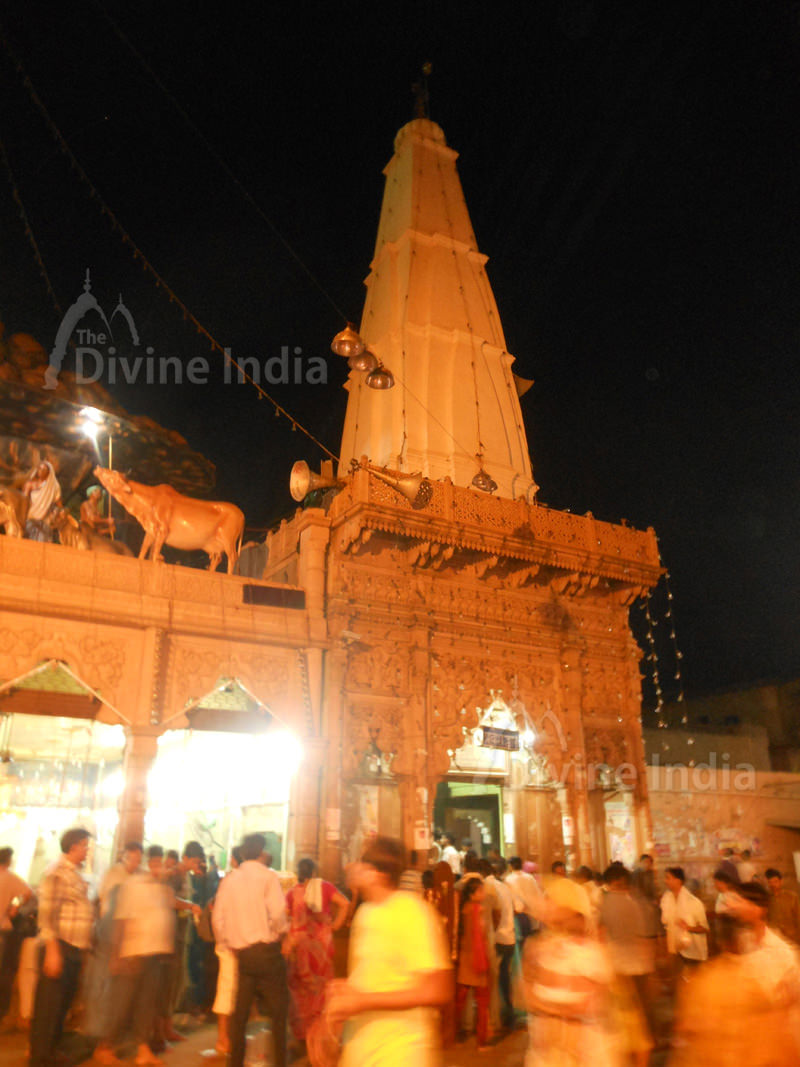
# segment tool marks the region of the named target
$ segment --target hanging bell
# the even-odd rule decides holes
[[[359,355],[349,357],[348,361],[349,367],[353,370],[361,372],[370,372],[374,370],[378,367],[378,360],[372,352],[365,348]]]
[[[369,373],[366,378],[366,383],[370,388],[378,390],[387,390],[393,388],[395,384],[394,376],[390,370],[384,367],[382,363],[378,363],[378,366]]]
[[[496,491],[498,486],[495,480],[481,467],[477,474],[473,478],[471,483],[473,487],[483,492],[492,493]]]
[[[345,328],[336,334],[331,344],[331,350],[336,354],[345,358],[349,358],[359,356],[364,350],[365,346],[353,323],[348,322]]]

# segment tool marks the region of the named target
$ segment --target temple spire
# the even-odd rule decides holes
[[[418,119],[425,119],[429,118],[429,98],[428,79],[432,71],[432,64],[426,60],[421,69],[421,79],[412,85],[412,91],[415,96],[415,102],[414,117]]]
[[[496,482],[500,497],[533,499],[535,489],[516,386],[499,316],[485,269],[486,257],[479,252],[456,169],[457,154],[447,146],[442,129],[428,118],[415,118],[397,133],[394,155],[385,170],[386,182],[374,256],[372,260],[360,332],[369,349],[395,375],[396,387],[383,391],[367,388],[364,374],[353,370],[346,386],[349,396],[341,449],[341,473],[346,473],[351,460],[366,455],[373,464],[408,472],[420,471],[434,480],[450,477],[456,485],[469,486],[482,470],[490,477],[478,480],[478,487]]]

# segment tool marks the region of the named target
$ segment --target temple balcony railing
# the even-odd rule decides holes
[[[246,639],[302,648],[314,643],[309,636],[309,622],[304,590],[294,586],[164,563],[73,548],[0,535],[0,611],[81,619],[139,627],[152,626],[185,633]]]

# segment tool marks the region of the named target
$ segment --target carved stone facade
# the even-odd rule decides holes
[[[594,827],[606,796],[627,796],[642,848],[650,836],[640,725],[639,650],[630,633],[627,614],[631,600],[658,580],[660,569],[655,535],[485,495],[437,482],[429,506],[415,510],[399,492],[360,469],[333,500],[327,513],[314,509],[301,512],[269,538],[270,575],[314,569],[302,558],[305,528],[327,529],[329,538],[318,537],[314,548],[325,565],[325,621],[329,653],[323,686],[323,730],[329,742],[326,775],[330,821],[322,842],[327,873],[335,874],[364,834],[359,822],[364,790],[377,797],[378,810],[371,824],[404,837],[409,847],[420,846],[431,827],[437,785],[452,776],[452,753],[460,747],[495,694],[501,694],[513,712],[520,732],[530,729],[537,740],[526,769],[504,780],[517,847],[538,853],[543,861],[570,851],[574,861],[604,863],[603,828]],[[565,842],[561,828],[575,828]]]

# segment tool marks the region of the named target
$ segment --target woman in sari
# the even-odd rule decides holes
[[[53,541],[53,533],[48,517],[53,507],[61,502],[61,490],[52,464],[48,461],[42,461],[31,473],[23,488],[23,493],[29,500],[24,532],[26,539],[48,542]]]
[[[494,945],[490,945],[484,917],[484,905],[485,889],[481,877],[474,877],[462,882],[460,894],[459,945],[456,979],[456,1020],[461,1020],[469,991],[474,993],[477,1009],[477,1021],[476,1034],[478,1051],[487,1051],[490,1037],[489,1011],[490,993],[490,957]]]
[[[333,933],[345,923],[348,906],[348,899],[331,884],[315,876],[315,864],[310,858],[299,860],[297,871],[299,883],[287,893],[287,909],[290,925],[289,933],[284,940],[283,951],[288,963],[288,981],[290,993],[289,1021],[295,1040],[300,1043],[305,1041],[310,1026],[323,1012],[325,1005],[325,986],[334,976],[334,944]]]

